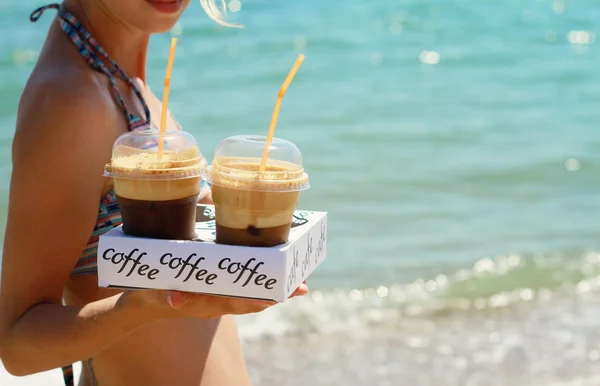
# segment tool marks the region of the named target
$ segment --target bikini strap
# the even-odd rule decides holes
[[[51,9],[59,10],[60,8],[60,4],[54,3],[52,4],[48,4],[40,7],[36,9],[31,13],[30,17],[30,21],[33,22],[37,22],[46,10]]]
[[[63,378],[65,383],[65,386],[74,386],[74,379],[73,368],[72,364],[61,368],[63,374]]]
[[[63,31],[73,42],[81,55],[86,61],[90,67],[105,74],[108,78],[128,121],[129,129],[132,130],[138,128],[143,125],[149,125],[151,121],[150,111],[139,89],[131,79],[125,72],[108,54],[104,49],[79,21],[59,4],[54,3],[40,7],[30,14],[30,20],[35,23],[43,14],[46,9],[54,9],[58,10],[59,23]],[[115,75],[126,81],[131,87],[142,105],[146,118],[144,122],[129,112],[116,83]],[[108,69],[104,63],[98,56],[98,54],[107,60],[113,66],[113,70]]]

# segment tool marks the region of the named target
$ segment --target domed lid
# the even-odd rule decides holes
[[[264,170],[259,171],[262,156],[266,143],[266,136],[253,136],[242,135],[230,137],[224,140],[217,146],[212,164],[204,169],[203,178],[208,182],[215,185],[228,186],[234,188],[263,191],[296,191],[308,189],[309,185],[308,177],[303,168],[301,151],[293,143],[279,138],[274,138],[269,148],[268,158]]]
[[[110,177],[137,179],[177,179],[199,177],[206,162],[201,153],[193,136],[187,132],[176,130],[166,132],[164,136],[164,144],[162,158],[158,154],[158,150],[160,134],[155,128],[139,131],[130,131],[120,136],[114,143],[111,161],[105,168],[104,175]]]

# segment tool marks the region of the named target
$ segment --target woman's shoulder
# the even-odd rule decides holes
[[[62,67],[37,65],[27,82],[19,102],[17,118],[16,140],[20,137],[68,136],[75,138],[89,138],[90,133],[99,139],[102,133],[106,134],[107,139],[113,138],[110,128],[115,126],[121,117],[114,104],[101,79],[89,71],[85,71],[76,66],[67,63]]]
[[[112,113],[114,109],[109,93],[107,93],[106,86],[96,74],[66,61],[63,66],[46,66],[38,64],[32,73],[27,82],[19,102],[19,111],[43,111],[47,113],[68,108],[73,115],[78,113],[77,107],[84,108],[86,113],[95,116]],[[93,110],[89,109],[90,104],[96,107]],[[49,105],[53,109],[47,109]]]
[[[79,164],[76,168],[96,167],[106,161],[118,130],[121,118],[115,108],[114,103],[106,94],[100,81],[95,77],[74,67],[64,67],[60,69],[38,66],[32,73],[26,85],[19,103],[17,118],[17,125],[13,142],[13,162],[48,153],[60,154],[64,164],[54,165],[58,167],[73,163],[73,159],[86,159],[85,165]]]

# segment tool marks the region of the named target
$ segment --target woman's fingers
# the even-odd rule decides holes
[[[306,282],[303,282],[294,292],[290,297],[290,298],[298,296],[303,296],[307,294],[308,294],[309,290],[307,284],[306,286]]]
[[[199,317],[212,318],[230,314],[236,315],[259,312],[271,306],[276,304],[276,302],[259,300],[231,298],[229,297],[169,290],[164,292],[164,300],[172,309],[179,310],[185,314],[192,317]]]
[[[190,294],[178,291],[166,291],[165,294],[165,300],[170,307],[176,309],[180,309],[184,304],[186,299],[190,297]]]
[[[260,312],[278,303],[274,301],[245,299],[186,292],[171,290],[161,291],[164,304],[175,310],[180,310],[185,314],[194,317],[204,317],[211,318],[229,314],[239,315]],[[290,298],[307,295],[309,291],[308,287],[304,281],[292,294]]]
[[[240,315],[261,312],[277,303],[273,301],[254,300],[240,299],[231,299],[232,303],[232,314]]]

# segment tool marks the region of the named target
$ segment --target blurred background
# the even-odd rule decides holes
[[[352,385],[471,385],[600,385],[600,183],[600,96],[599,45],[600,1],[548,0],[355,0],[333,1],[305,0],[229,0],[230,21],[244,23],[245,29],[227,29],[210,22],[195,0],[171,34],[179,36],[169,107],[185,129],[195,135],[208,159],[219,141],[232,134],[266,134],[277,91],[299,52],[307,57],[284,99],[276,135],[298,144],[313,186],[301,199],[301,208],[329,211],[328,258],[309,280],[311,295],[239,321],[252,378],[256,386]],[[35,25],[28,21],[30,11],[44,3],[37,0],[2,0],[0,9],[0,229],[3,234],[11,169],[11,147],[19,95],[32,68],[53,15],[51,11]],[[160,98],[170,35],[156,36],[151,43],[148,80]],[[62,384],[58,370],[18,380],[0,371],[1,385]]]

